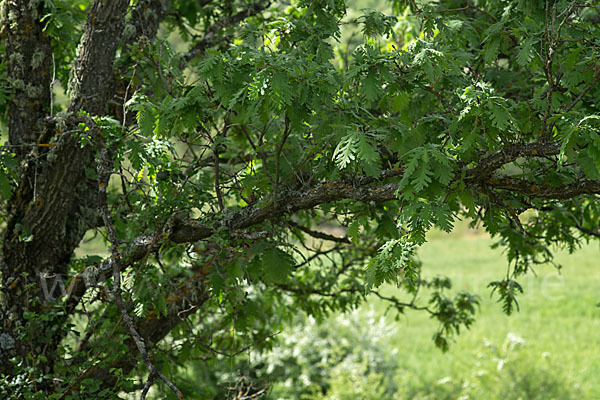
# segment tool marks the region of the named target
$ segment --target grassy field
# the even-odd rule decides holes
[[[520,298],[520,312],[507,317],[486,286],[490,281],[501,278],[506,272],[506,260],[500,249],[490,249],[493,240],[484,235],[462,230],[461,233],[450,235],[434,234],[422,248],[419,254],[424,266],[424,276],[445,275],[451,277],[455,285],[453,291],[464,289],[481,295],[481,311],[474,326],[460,334],[447,353],[443,353],[434,347],[431,337],[438,325],[420,312],[409,312],[396,323],[398,327],[391,343],[397,351],[400,368],[399,380],[404,397],[418,399],[478,399],[548,399],[555,398],[600,399],[600,308],[596,305],[600,300],[600,250],[597,244],[586,246],[575,254],[557,253],[555,258],[563,267],[560,274],[551,266],[538,267],[536,276],[531,275],[521,280],[525,292]],[[392,294],[395,289],[388,288],[388,294]],[[379,304],[379,311],[383,313],[383,306]]]

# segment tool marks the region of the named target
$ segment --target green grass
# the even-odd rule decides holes
[[[555,259],[563,266],[560,274],[550,265],[536,268],[537,277],[530,275],[520,280],[525,292],[519,299],[520,311],[510,316],[505,315],[494,297],[490,298],[490,291],[486,286],[490,281],[502,278],[506,271],[507,263],[501,249],[491,249],[492,239],[484,235],[463,230],[455,235],[434,234],[420,250],[424,277],[448,275],[454,282],[453,291],[464,289],[481,295],[481,310],[472,329],[461,332],[446,354],[434,347],[431,337],[438,325],[423,313],[409,311],[396,322],[398,329],[391,343],[397,349],[403,389],[407,398],[441,398],[444,387],[457,389],[460,385],[477,384],[485,393],[485,398],[524,398],[530,397],[511,397],[510,385],[520,380],[519,389],[528,386],[533,390],[544,385],[544,379],[555,379],[563,389],[582,399],[600,399],[600,308],[596,306],[600,299],[600,252],[597,244],[588,245],[574,254],[558,252]],[[512,352],[501,350],[509,334],[522,338],[525,342]],[[498,370],[498,364],[502,358],[510,361]],[[393,288],[386,288],[387,294],[397,294]],[[378,304],[380,311],[384,312],[384,305]],[[426,397],[427,393],[438,393],[432,397]],[[446,398],[453,398],[450,389]]]

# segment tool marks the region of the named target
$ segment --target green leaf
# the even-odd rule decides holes
[[[385,282],[398,284],[399,275],[404,272],[405,276],[412,280],[416,279],[412,266],[412,260],[414,253],[414,245],[404,239],[393,239],[386,242],[380,247],[376,256],[371,261],[367,267],[366,286],[367,290],[381,286]]]
[[[501,130],[503,130],[508,126],[511,119],[510,113],[506,107],[496,98],[492,98],[488,103],[488,106],[491,112],[491,120],[494,126]]]
[[[586,175],[591,179],[595,180],[600,178],[600,174],[595,159],[586,154],[582,154],[577,158],[576,162],[581,168]]]
[[[286,281],[292,271],[295,264],[293,257],[287,253],[276,247],[274,247],[262,253],[261,259],[264,270],[264,277],[265,281],[273,283],[282,283]]]
[[[0,171],[0,196],[5,200],[9,200],[12,194],[12,186],[10,181],[6,173],[1,168]]]
[[[434,175],[439,182],[443,185],[448,185],[454,177],[454,172],[452,160],[447,156],[443,153],[442,153],[438,147],[430,146],[429,148],[429,152],[432,157],[435,161],[434,171]]]
[[[290,85],[288,84],[289,78],[284,72],[278,71],[273,74],[271,81],[273,92],[278,96],[282,103],[287,104],[291,103],[292,95]]]
[[[207,77],[212,77],[219,76],[221,72],[221,64],[220,66],[221,61],[219,56],[215,54],[211,54],[203,60],[199,65],[198,72],[200,76]]]
[[[497,59],[499,51],[501,40],[501,35],[495,35],[488,40],[484,46],[484,59],[486,63],[490,63]]]
[[[362,81],[363,92],[365,99],[369,101],[373,101],[377,99],[381,93],[380,84],[376,76],[374,69],[371,69],[367,75]]]
[[[518,53],[516,59],[518,64],[522,66],[526,65],[533,59],[534,55],[534,46],[537,42],[537,38],[531,37],[525,40],[521,45]]]
[[[580,130],[576,127],[571,127],[566,135],[563,137],[558,158],[558,166],[560,170],[564,163],[567,158],[573,156],[573,150],[576,144],[577,132]]]
[[[430,161],[428,152],[424,151],[420,160],[421,164],[420,168],[417,169],[413,177],[413,182],[415,190],[418,192],[422,191],[425,188],[431,183],[433,172],[429,163]]]
[[[587,125],[583,123],[590,120],[594,120],[599,121],[600,119],[600,115],[588,115],[580,120],[577,125],[578,126]]]
[[[358,136],[353,132],[351,132],[342,139],[337,146],[334,152],[333,158],[340,169],[343,169],[348,166],[351,162],[355,160],[355,155],[357,151],[358,141]]]
[[[452,231],[453,227],[454,217],[450,209],[446,205],[439,207],[433,207],[432,210],[433,216],[435,223],[435,225],[444,231],[448,233]]]
[[[374,37],[380,35],[393,35],[393,27],[396,21],[396,16],[387,16],[378,11],[369,9],[361,9],[366,14],[359,18],[363,21],[362,32],[365,36]]]
[[[400,112],[406,110],[408,107],[410,103],[410,97],[407,93],[403,92],[402,92],[390,97],[391,101],[391,107],[392,111],[396,112]]]
[[[357,150],[358,156],[361,159],[363,168],[367,174],[374,177],[378,176],[381,170],[379,163],[379,155],[373,146],[368,142],[365,134],[358,134]]]
[[[348,229],[347,234],[351,241],[354,242],[358,241],[359,237],[359,226],[360,228],[359,221],[355,220],[349,225]]]
[[[143,136],[148,137],[152,137],[154,132],[155,123],[155,119],[152,107],[147,105],[139,109],[137,116],[137,119],[140,132]]]
[[[131,141],[127,143],[127,147],[131,150],[128,155],[128,158],[134,168],[138,171],[142,170],[146,162],[147,156],[144,147],[139,143],[135,141]]]
[[[415,173],[420,167],[420,162],[422,157],[425,150],[421,147],[413,149],[409,154],[409,159],[405,166],[405,169],[403,177],[400,182],[399,188],[401,190],[407,187],[412,182],[412,178]]]
[[[519,311],[519,305],[516,299],[517,295],[524,293],[523,289],[519,283],[511,279],[504,279],[506,280],[492,282],[487,286],[492,288],[492,293],[497,292],[499,296],[499,302],[503,302],[503,310],[508,316],[513,312],[515,308]]]

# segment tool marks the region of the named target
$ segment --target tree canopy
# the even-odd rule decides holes
[[[575,250],[584,242],[600,238],[600,86],[600,6],[584,0],[486,0],[388,1],[386,10],[364,9],[348,14],[344,0],[226,0],[4,0],[0,2],[0,109],[4,144],[0,148],[1,301],[0,306],[0,397],[20,399],[106,399],[137,391],[144,398],[152,385],[165,396],[185,397],[177,384],[177,370],[194,362],[272,346],[272,336],[299,311],[321,319],[332,312],[349,312],[370,296],[379,297],[399,313],[412,309],[429,313],[440,325],[433,335],[435,344],[445,350],[452,336],[473,323],[479,300],[475,293],[448,294],[449,278],[425,279],[415,253],[433,227],[450,233],[459,218],[481,226],[506,250],[507,274],[488,284],[507,314],[518,308],[519,278],[538,264],[552,262],[555,248]],[[379,290],[383,284],[396,285],[398,296],[384,296]],[[93,236],[102,247],[76,251]],[[431,298],[419,295],[422,287],[430,288]]]

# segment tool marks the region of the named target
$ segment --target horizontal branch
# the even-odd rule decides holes
[[[325,182],[311,189],[284,191],[279,201],[270,203],[263,206],[251,205],[235,211],[227,212],[214,221],[186,219],[179,218],[174,220],[172,226],[163,232],[154,232],[136,238],[123,253],[123,269],[139,261],[162,246],[167,241],[174,243],[191,243],[209,238],[217,232],[227,230],[233,235],[237,231],[254,227],[268,220],[277,220],[300,211],[312,209],[323,204],[344,200],[351,200],[364,203],[378,203],[396,200],[399,184],[395,182],[384,183],[386,179],[401,176],[404,169],[384,170],[378,178],[364,177],[354,184],[341,179]],[[505,178],[501,180],[489,177],[493,171],[520,157],[541,157],[558,154],[560,150],[559,143],[549,143],[536,142],[524,144],[506,146],[503,150],[486,157],[474,168],[467,171],[465,181],[470,184],[483,184],[492,188],[507,190],[538,198],[566,199],[583,194],[600,194],[600,182],[588,180],[568,185],[559,186],[539,185],[523,180]],[[67,307],[70,312],[86,291],[86,281],[98,282],[103,280],[102,276],[112,269],[109,258],[100,264],[88,267],[74,278]]]
[[[234,211],[226,212],[215,221],[208,223],[203,220],[175,219],[172,225],[163,232],[157,232],[138,237],[127,246],[123,245],[121,268],[125,268],[143,259],[169,241],[175,243],[191,243],[209,238],[225,229],[233,235],[241,230],[256,227],[269,220],[279,220],[300,211],[312,209],[320,205],[345,200],[373,204],[396,200],[399,183],[387,180],[403,175],[403,169],[386,170],[377,178],[365,177],[353,183],[341,179],[325,182],[306,190],[284,190],[279,201],[260,206],[252,205]],[[539,156],[555,154],[559,149],[555,144],[533,143],[519,146],[508,147],[506,151],[492,155],[484,159],[471,175],[471,182],[481,183],[493,188],[511,191],[541,198],[570,198],[581,194],[600,193],[600,182],[587,180],[576,184],[558,186],[536,185],[521,179],[506,179],[498,180],[481,175],[517,158],[525,156]],[[169,310],[166,316],[158,316],[152,313],[136,322],[136,327],[150,349],[163,339],[184,317],[193,313],[205,302],[209,295],[205,287],[202,272],[198,272],[194,278],[187,281],[193,288],[183,289],[168,300]],[[71,296],[68,300],[70,307],[74,307],[85,292],[88,281],[100,282],[108,277],[113,266],[110,258],[97,265],[88,267],[73,280]],[[89,376],[110,384],[114,378],[109,372],[111,368],[120,368],[127,374],[137,365],[137,360],[131,358],[119,360],[109,368],[92,371]],[[373,293],[384,300],[390,301],[397,307],[425,310],[436,316],[436,311],[410,303],[402,303],[392,298],[386,298],[377,293]],[[305,232],[323,239],[330,240],[328,235],[299,226]],[[280,287],[288,291],[304,292],[305,288]],[[339,291],[327,292],[314,292],[326,296],[340,293]],[[126,344],[135,350],[135,342]],[[473,178],[483,176],[478,181]]]
[[[575,226],[578,230],[587,235],[592,236],[599,238],[600,238],[600,229],[595,229],[597,230],[586,228],[579,224],[575,225]]]
[[[216,221],[210,224],[196,220],[186,219],[176,219],[171,227],[163,232],[156,232],[138,237],[127,246],[122,245],[122,258],[121,265],[123,269],[143,259],[149,254],[158,249],[167,241],[175,243],[191,243],[209,238],[226,227],[234,236],[236,231],[252,227],[269,220],[275,220],[302,210],[312,209],[319,205],[342,200],[352,200],[365,203],[379,203],[397,199],[398,183],[382,183],[385,179],[401,175],[403,169],[383,171],[378,179],[366,176],[354,185],[342,180],[336,180],[323,183],[316,187],[305,191],[291,191],[284,193],[277,203],[271,203],[263,207],[253,206],[248,206],[236,211],[226,213]],[[72,312],[85,292],[88,285],[104,281],[112,273],[112,258],[108,258],[101,263],[88,267],[73,278],[69,288],[70,295],[67,301],[67,313]]]
[[[379,203],[397,199],[398,183],[392,183],[373,185],[374,179],[366,178],[356,186],[340,180],[327,182],[306,191],[292,191],[284,194],[278,202],[262,207],[249,206],[235,212],[224,215],[216,224],[209,225],[195,221],[183,221],[174,227],[169,239],[176,243],[192,242],[208,238],[217,230],[225,227],[231,230],[243,229],[251,227],[268,220],[278,219],[286,215],[290,215],[298,211],[312,209],[319,205],[342,200],[352,200],[364,203]],[[395,175],[399,175],[403,171],[399,170]]]
[[[560,152],[560,142],[549,143],[539,142],[531,142],[533,143],[517,144],[504,146],[501,150],[482,159],[476,167],[468,170],[466,180],[479,180],[489,175],[494,171],[500,168],[506,164],[514,161],[521,157],[545,157],[553,155],[558,155]]]
[[[313,230],[306,227],[300,225],[292,221],[288,221],[287,224],[298,229],[305,233],[314,238],[326,240],[335,242],[340,243],[351,244],[350,240],[346,237],[339,237],[322,232]]]
[[[571,184],[557,186],[553,186],[545,184],[538,184],[522,179],[505,177],[501,179],[490,178],[486,180],[485,184],[490,187],[497,189],[508,190],[512,192],[521,194],[533,198],[556,199],[570,199],[577,196],[586,194],[590,195],[595,194],[600,194],[600,180],[584,180]]]

